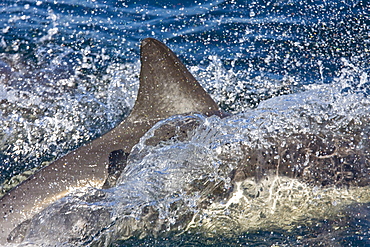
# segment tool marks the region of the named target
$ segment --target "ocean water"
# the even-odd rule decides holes
[[[0,181],[5,187],[13,176],[31,169],[36,169],[114,127],[127,116],[134,104],[139,81],[139,46],[142,39],[152,37],[162,41],[176,53],[221,108],[234,115],[224,119],[196,115],[172,117],[157,124],[137,145],[118,186],[109,190],[90,189],[62,199],[32,220],[33,235],[29,235],[25,245],[78,246],[207,246],[370,246],[369,136],[370,96],[369,70],[370,50],[370,4],[366,1],[142,1],[32,0],[26,1],[6,0],[0,2]],[[329,167],[337,163],[350,166],[360,174],[349,184],[336,184],[324,175],[311,178],[320,183],[308,183],[271,174],[259,174],[236,184],[230,180],[230,173],[241,164],[254,165],[251,156],[264,153],[262,161],[289,160],[298,165],[319,164]],[[187,138],[170,141],[156,145],[148,145],[146,141],[162,125],[194,120],[196,128],[189,131]],[[310,148],[317,142],[324,143],[325,150]],[[228,194],[231,189],[241,193]],[[313,152],[300,152],[305,148]],[[201,187],[202,181],[210,181]]]

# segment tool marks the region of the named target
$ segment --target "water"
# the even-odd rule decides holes
[[[110,243],[114,246],[140,245],[145,246],[206,245],[303,246],[317,245],[332,246],[369,246],[369,188],[356,186],[368,183],[369,145],[369,82],[370,34],[369,3],[364,1],[187,1],[154,3],[150,1],[6,1],[0,2],[0,69],[1,73],[0,96],[0,184],[15,175],[50,161],[112,128],[127,116],[135,101],[139,71],[139,41],[147,37],[154,37],[165,42],[182,60],[221,107],[234,115],[222,120],[194,115],[184,119],[175,117],[158,124],[147,136],[167,122],[195,121],[197,128],[189,131],[188,136],[156,145],[148,145],[144,139],[137,145],[119,186],[106,191],[91,189],[66,198],[40,216],[42,225],[37,218],[31,223],[36,232],[28,238],[30,242],[60,244],[71,236],[75,237],[71,244],[89,245]],[[232,185],[229,172],[262,150],[270,150],[265,159],[293,161],[302,167],[309,162],[335,163],[330,156],[336,147],[341,155],[333,157],[343,164],[351,164],[353,170],[363,174],[350,182],[342,181],[340,185],[351,183],[348,190],[343,186],[333,187],[337,181],[328,168],[314,185],[272,174],[254,174],[258,179],[248,179],[239,184],[240,195],[229,195]],[[320,140],[324,138],[324,150],[315,150],[320,158],[297,150]],[[281,149],[293,150],[289,157],[281,153]]]

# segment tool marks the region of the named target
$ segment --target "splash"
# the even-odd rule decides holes
[[[90,189],[88,193],[78,193],[67,197],[52,205],[31,220],[23,233],[26,243],[36,243],[42,239],[43,243],[59,243],[75,245],[104,245],[131,239],[154,238],[195,234],[208,243],[213,238],[222,236],[234,238],[247,232],[288,230],[292,231],[313,226],[321,220],[334,221],[339,218],[345,219],[347,206],[370,202],[369,191],[369,115],[369,101],[363,94],[343,92],[342,85],[334,86],[320,85],[300,93],[273,98],[262,103],[255,109],[223,119],[214,116],[207,118],[198,114],[174,116],[158,123],[144,135],[128,158],[128,164],[115,187],[107,190]],[[167,138],[158,138],[163,131],[170,133]]]
[[[25,65],[21,58],[8,56],[5,68],[10,67],[9,72],[2,80],[0,86],[0,150],[2,163],[1,168],[1,184],[5,177],[10,177],[9,172],[13,175],[40,165],[44,161],[50,161],[64,154],[68,151],[102,134],[116,126],[125,116],[133,106],[138,86],[138,63],[128,63],[122,64],[110,62],[100,75],[88,75],[80,72],[86,68],[84,60],[98,59],[94,54],[84,51],[78,53],[72,50],[54,47],[49,47],[53,52],[52,54],[44,50],[45,47],[38,47],[38,58],[42,64],[40,69],[33,64]]]

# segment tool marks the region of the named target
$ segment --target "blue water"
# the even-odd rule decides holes
[[[339,93],[357,95],[368,99],[370,91],[369,75],[370,71],[370,5],[368,1],[191,1],[122,1],[32,0],[26,1],[6,0],[0,2],[0,160],[0,183],[17,174],[60,156],[72,149],[114,127],[126,116],[134,103],[138,84],[140,41],[147,37],[153,37],[162,41],[176,53],[215,100],[223,109],[234,114],[239,114],[255,108],[267,99],[295,94],[324,85],[340,86]],[[342,246],[364,246],[369,244],[369,203],[363,203],[346,209],[350,216],[344,218],[345,224],[321,221],[314,227],[304,227],[290,231],[267,231],[263,229],[231,238],[205,239],[196,233],[162,238],[131,239],[117,243],[117,245],[167,246],[204,244],[208,243],[219,246],[234,245],[271,246],[275,244],[283,246],[305,245],[311,237],[324,241],[337,238]],[[332,231],[333,225],[343,230]]]

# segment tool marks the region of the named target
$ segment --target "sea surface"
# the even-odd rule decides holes
[[[139,51],[141,39],[152,37],[162,41],[174,51],[222,109],[232,114],[230,118],[205,117],[195,114],[188,116],[175,116],[156,125],[135,148],[135,154],[120,180],[122,184],[107,191],[94,188],[63,199],[39,217],[43,223],[33,222],[36,234],[30,236],[28,245],[73,246],[271,246],[370,246],[370,187],[308,185],[299,181],[269,174],[265,180],[251,180],[242,184],[243,198],[234,198],[234,203],[215,199],[207,209],[196,206],[203,192],[185,193],[182,189],[198,180],[210,180],[214,186],[205,190],[210,193],[221,186],[225,189],[232,187],[228,174],[245,159],[245,150],[267,150],[271,147],[293,148],[289,143],[297,136],[314,135],[337,144],[336,140],[349,142],[347,149],[357,153],[369,164],[370,136],[370,2],[362,0],[305,1],[301,0],[253,1],[201,1],[41,0],[1,0],[0,5],[0,181],[3,191],[15,176],[29,170],[37,169],[113,128],[128,115],[134,104],[139,84]],[[190,131],[186,140],[176,140],[156,146],[147,146],[145,141],[156,128],[171,122],[194,121],[198,127]],[[73,221],[66,225],[59,209],[84,205],[70,215],[98,214],[102,217],[87,220],[80,231],[70,232]],[[148,206],[157,213],[154,225],[145,224]],[[356,166],[358,160],[339,155],[346,164]],[[295,143],[292,153],[302,147]]]

